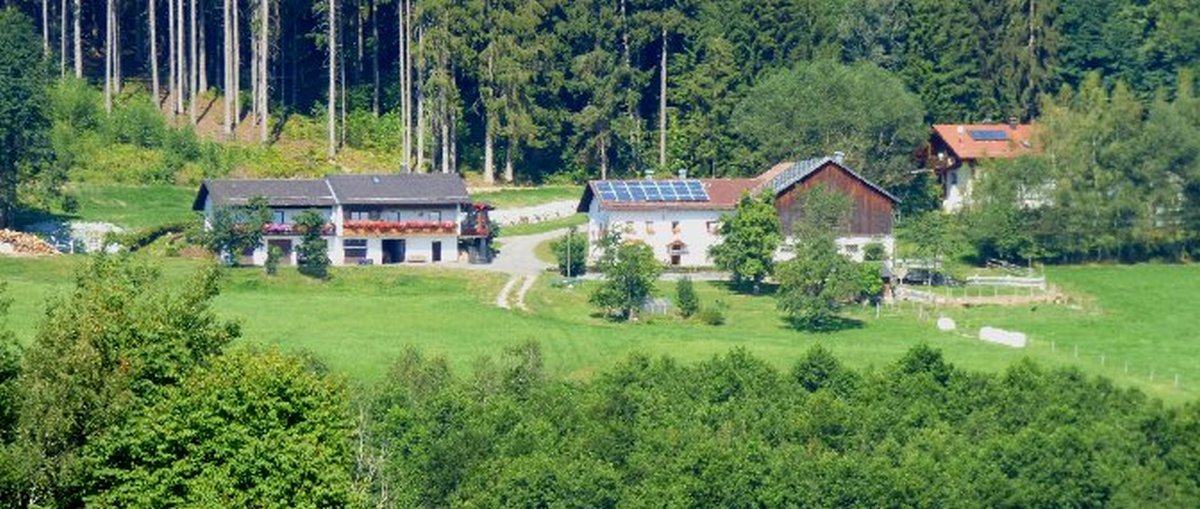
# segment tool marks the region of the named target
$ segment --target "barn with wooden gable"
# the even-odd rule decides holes
[[[668,265],[687,267],[704,267],[713,265],[707,250],[720,241],[719,226],[722,214],[733,213],[742,194],[771,193],[774,197],[784,236],[789,237],[802,213],[802,195],[817,186],[846,194],[852,202],[851,217],[846,231],[838,232],[838,242],[844,253],[856,259],[861,259],[864,245],[877,241],[890,253],[893,247],[892,226],[896,197],[847,167],[839,153],[833,156],[778,164],[757,177],[733,179],[688,179],[685,173],[674,179],[604,180],[588,182],[577,210],[589,214],[588,237],[593,246],[611,231],[620,231],[624,239],[641,241],[651,246],[658,258]]]

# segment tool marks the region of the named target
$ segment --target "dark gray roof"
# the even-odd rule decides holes
[[[264,196],[272,207],[327,207],[337,204],[361,205],[376,204],[452,204],[471,203],[463,178],[453,174],[394,174],[390,175],[335,175],[317,180],[292,180],[284,179],[262,180],[206,180],[201,186],[193,206],[193,210],[202,210],[209,195],[215,205],[244,205],[255,196]]]
[[[312,180],[264,179],[262,180],[207,180],[203,182],[193,206],[193,210],[202,210],[207,197],[211,196],[213,203],[220,206],[238,206],[247,204],[250,199],[256,196],[264,196],[272,207],[326,207],[334,205],[334,196],[324,180]]]
[[[336,201],[341,204],[448,204],[471,203],[464,180],[456,174],[422,173],[409,173],[407,174],[375,175],[331,175],[326,179],[333,191]]]

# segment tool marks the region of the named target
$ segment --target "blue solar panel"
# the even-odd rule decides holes
[[[1003,141],[1008,139],[1008,133],[1002,130],[969,130],[968,134],[974,141]]]
[[[663,181],[644,180],[646,181],[604,181],[596,183],[596,189],[602,200],[622,202],[669,202],[692,201],[708,201],[708,195],[704,190],[701,182],[697,180],[677,181],[679,180]]]

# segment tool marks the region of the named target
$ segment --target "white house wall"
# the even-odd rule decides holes
[[[596,248],[604,232],[620,231],[623,239],[642,241],[652,248],[655,258],[668,265],[672,261],[668,246],[678,241],[686,245],[686,251],[680,254],[679,267],[704,267],[713,265],[707,251],[720,237],[709,233],[709,228],[715,228],[719,223],[721,211],[706,210],[603,211],[598,208],[597,201],[593,199],[589,213],[588,234],[590,246],[590,258],[593,262],[598,255]],[[673,222],[678,222],[678,228],[671,227]]]

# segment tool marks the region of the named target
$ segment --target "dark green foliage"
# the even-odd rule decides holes
[[[296,251],[300,273],[318,279],[326,279],[328,275],[328,268],[331,262],[328,257],[328,250],[327,241],[322,237],[322,233],[328,222],[325,216],[316,211],[309,210],[297,216],[294,223],[302,232],[301,242]]]
[[[697,314],[697,318],[704,324],[712,326],[719,326],[724,324],[726,320],[725,314],[722,308],[718,306],[708,306],[701,308]]]
[[[829,61],[799,63],[794,69],[779,71],[765,78],[748,92],[733,114],[733,126],[755,150],[760,168],[777,162],[832,155],[836,151],[845,152],[847,164],[869,179],[886,187],[902,185],[912,180],[912,150],[926,141],[927,133],[922,104],[897,77],[869,63],[859,63],[848,66]]]
[[[654,258],[652,249],[646,244],[639,242],[623,242],[618,235],[613,234],[606,241],[600,258],[597,263],[597,267],[603,274],[603,281],[592,292],[589,297],[589,302],[600,309],[608,317],[619,320],[634,319],[646,300],[654,294],[656,281],[663,269],[662,264]]]
[[[886,248],[881,242],[870,242],[863,246],[863,257],[864,261],[881,261],[885,260],[887,256]]]
[[[804,213],[794,225],[793,258],[781,264],[776,276],[780,286],[776,294],[778,308],[793,328],[811,330],[827,330],[844,324],[836,315],[842,304],[867,290],[863,284],[864,272],[859,266],[840,252],[835,240],[838,234],[843,231],[848,220],[851,205],[848,198],[840,193],[826,190],[823,186],[816,186],[803,196],[798,205]]]
[[[108,116],[104,123],[103,130],[109,143],[125,143],[144,148],[157,148],[162,146],[167,136],[168,127],[162,114],[155,106],[150,97],[143,94],[137,94],[124,98],[114,105],[112,114]]]
[[[734,284],[742,287],[749,286],[757,291],[759,284],[766,278],[771,276],[774,270],[774,256],[781,240],[779,217],[773,205],[773,199],[768,193],[755,198],[748,194],[743,194],[734,213],[722,216],[720,228],[721,242],[710,248],[709,253],[717,268],[731,273]]]
[[[577,277],[585,273],[588,244],[586,235],[580,235],[575,227],[571,227],[568,231],[567,235],[551,242],[550,246],[557,263],[559,274],[568,277]]]
[[[136,251],[149,245],[161,238],[168,235],[181,234],[198,227],[196,220],[166,223],[148,228],[117,234],[109,234],[105,243],[115,243],[132,252]]]
[[[227,263],[236,267],[243,253],[257,248],[261,245],[263,237],[263,225],[271,220],[271,212],[265,197],[257,196],[252,198],[246,207],[226,206],[218,206],[214,208],[208,229],[203,235],[202,242],[209,250],[219,255]]]
[[[273,276],[277,274],[279,264],[283,254],[282,250],[277,246],[272,245],[268,247],[267,257],[264,264],[264,268],[266,275]]]
[[[92,471],[86,499],[89,505],[109,507],[203,505],[220,499],[221,507],[347,507],[354,501],[351,476],[353,454],[350,447],[353,425],[345,389],[325,375],[309,360],[272,351],[260,353],[237,351],[218,358],[209,366],[188,375],[179,385],[168,388],[155,402],[139,410],[122,426],[108,430],[90,442],[84,456]]]
[[[1045,103],[1042,123],[1045,152],[1014,160],[994,163],[986,167],[987,177],[976,186],[976,202],[964,219],[969,239],[980,257],[1019,260],[1037,259],[1063,262],[1112,259],[1132,261],[1153,258],[1180,260],[1194,258],[1200,250],[1198,200],[1200,193],[1192,183],[1200,174],[1200,99],[1196,98],[1193,74],[1185,72],[1178,77],[1179,89],[1173,98],[1162,94],[1146,108],[1122,81],[1106,88],[1100,75],[1087,75],[1078,92],[1066,91]]]
[[[682,277],[676,282],[675,295],[675,303],[678,311],[682,317],[689,318],[697,313],[701,308],[699,298],[695,291],[694,285],[691,279],[687,277]]]
[[[30,19],[13,7],[9,6],[0,11],[0,141],[3,145],[0,155],[0,228],[10,227],[17,202],[17,186],[32,179],[40,165],[50,157],[48,136],[50,124],[46,89],[47,81],[42,51]]]
[[[1166,409],[1135,391],[1117,389],[1104,379],[1089,379],[1072,370],[1046,370],[1024,361],[999,374],[966,373],[947,363],[936,349],[917,347],[891,366],[860,372],[847,369],[826,350],[817,345],[786,374],[741,350],[693,365],[635,355],[583,384],[524,376],[527,354],[513,352],[501,363],[482,362],[473,377],[456,378],[442,359],[426,359],[410,351],[371,401],[367,428],[383,474],[370,480],[372,498],[385,492],[399,506],[724,507],[1030,506],[1185,505],[1200,493],[1194,473],[1200,457],[1195,446],[1200,435],[1200,406]],[[537,380],[517,387],[502,382],[513,378]]]
[[[89,471],[80,453],[98,436],[116,428],[169,387],[176,386],[240,334],[236,324],[219,321],[208,306],[217,293],[218,269],[209,265],[184,284],[162,282],[158,270],[128,258],[101,255],[92,258],[77,276],[75,286],[62,298],[51,301],[46,317],[25,356],[25,369],[19,380],[23,398],[20,410],[19,440],[32,459],[30,496],[37,500],[54,500],[60,506],[72,506],[81,502]]]

